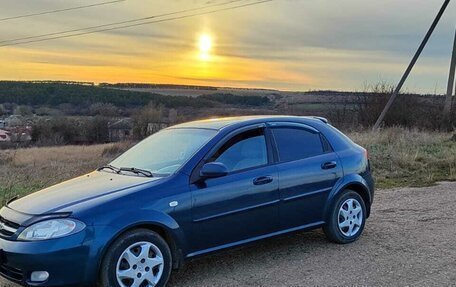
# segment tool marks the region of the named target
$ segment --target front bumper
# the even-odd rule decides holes
[[[95,260],[89,260],[91,257],[90,247],[86,242],[86,237],[89,230],[88,229],[70,236],[62,238],[43,241],[30,242],[12,241],[4,239],[0,239],[0,275],[9,280],[24,286],[66,286],[70,285],[82,286],[89,283],[88,270],[93,270],[97,267]],[[43,282],[30,282],[31,274],[33,271],[47,271],[50,275],[47,281]]]

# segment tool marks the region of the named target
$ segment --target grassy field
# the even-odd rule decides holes
[[[31,148],[12,150],[0,151],[0,194],[3,201],[16,195],[21,196],[70,178],[91,171],[110,160],[110,156],[103,156],[103,151],[112,145],[94,145],[92,146],[72,146]]]
[[[372,163],[375,177],[378,187],[383,188],[411,186],[424,186],[431,185],[438,181],[452,181],[456,180],[456,139],[450,133],[423,132],[415,130],[406,130],[399,128],[390,128],[379,132],[352,132],[348,134],[353,140],[367,149]]]
[[[377,187],[381,188],[405,186],[424,186],[433,184],[437,181],[450,180],[456,180],[456,143],[451,134],[441,133],[422,132],[397,128],[391,128],[378,132],[352,132],[348,134],[355,141],[368,149],[377,183]],[[128,144],[107,144],[105,145],[48,147],[0,151],[0,197],[3,201],[16,195],[23,195],[91,171],[97,167],[108,162],[120,152],[125,149]]]

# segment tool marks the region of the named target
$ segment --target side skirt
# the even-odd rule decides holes
[[[187,259],[209,253],[215,252],[221,250],[238,246],[247,244],[256,241],[276,236],[297,231],[315,229],[324,225],[324,221],[317,222],[292,228],[271,233],[251,238],[243,240],[214,247],[198,251],[188,254],[185,258]]]

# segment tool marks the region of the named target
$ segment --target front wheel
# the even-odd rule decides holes
[[[137,229],[123,235],[114,242],[109,249],[102,263],[99,284],[100,287],[161,287],[165,286],[169,278],[172,267],[172,259],[170,249],[165,240],[158,234],[149,230],[143,229]]]
[[[330,211],[327,224],[323,228],[324,231],[328,239],[336,243],[344,244],[353,242],[361,236],[365,225],[366,217],[366,209],[364,200],[359,194],[351,190],[347,190],[336,199]]]

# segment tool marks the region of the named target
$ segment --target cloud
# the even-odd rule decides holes
[[[442,3],[440,0],[390,0],[376,1],[354,0],[278,0],[262,5],[180,20],[153,24],[77,37],[56,40],[22,46],[3,48],[0,58],[3,63],[0,78],[9,77],[13,74],[28,78],[41,77],[43,73],[62,76],[61,67],[83,67],[98,79],[105,81],[120,79],[126,71],[144,81],[196,81],[200,84],[213,83],[293,89],[357,89],[367,81],[377,81],[381,78],[395,83],[405,68]],[[225,2],[221,0],[129,0],[117,4],[4,22],[0,27],[1,39],[24,37],[121,21]],[[426,92],[437,90],[443,93],[454,31],[454,19],[456,15],[456,5],[451,4],[407,83],[408,88]],[[5,0],[9,3],[0,12],[2,17],[67,7],[68,1],[52,0],[25,0],[19,1]],[[201,32],[210,33],[214,39],[214,53],[220,60],[207,67],[198,62],[190,55],[195,52],[195,40]],[[90,4],[90,0],[74,0],[70,6]]]

